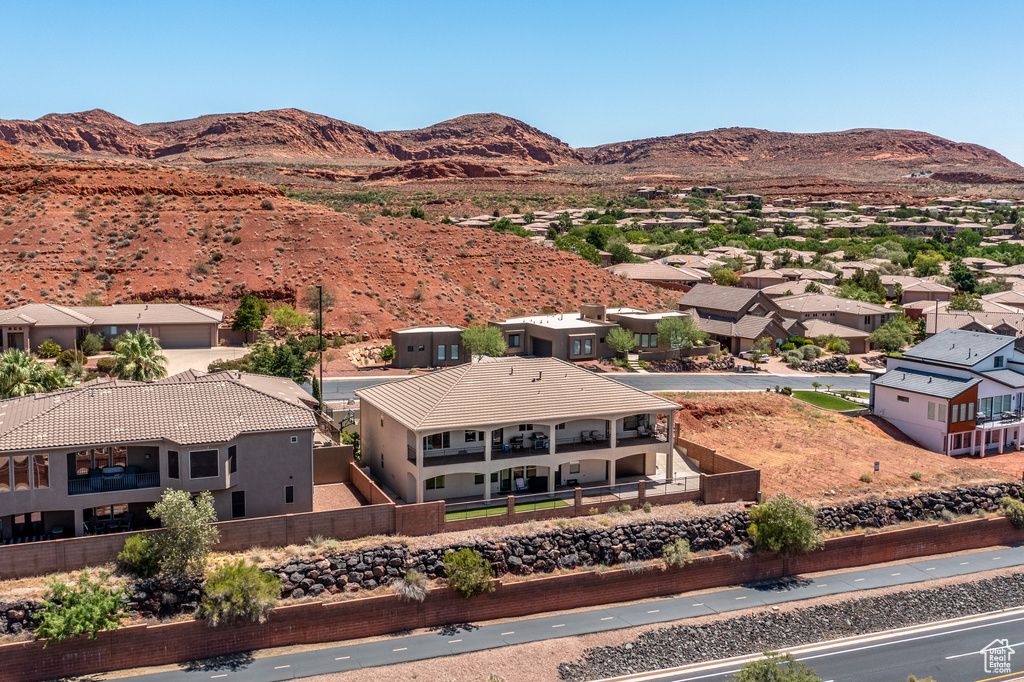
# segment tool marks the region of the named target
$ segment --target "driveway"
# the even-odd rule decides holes
[[[210,363],[216,360],[225,359],[225,360],[241,358],[248,350],[243,347],[234,347],[222,346],[213,348],[177,349],[164,349],[163,353],[168,359],[167,369],[168,375],[173,375],[189,369],[193,369],[206,372]]]

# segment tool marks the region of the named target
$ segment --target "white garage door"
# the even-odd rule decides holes
[[[176,349],[183,348],[206,348],[210,347],[211,332],[209,327],[204,325],[177,325],[160,327],[159,336],[160,345],[164,348]]]

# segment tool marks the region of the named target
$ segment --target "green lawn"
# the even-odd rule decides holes
[[[502,506],[498,507],[494,507],[452,512],[446,513],[445,520],[449,521],[497,515],[502,515],[506,513],[507,507]],[[516,513],[563,507],[569,506],[566,501],[559,499],[530,503],[519,504],[514,507]]]
[[[812,391],[793,391],[793,397],[820,408],[835,411],[844,411],[864,408],[864,406],[841,398],[823,393]]]

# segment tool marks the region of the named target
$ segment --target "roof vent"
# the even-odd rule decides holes
[[[932,381],[933,377],[929,377],[928,382],[928,383],[932,383]]]

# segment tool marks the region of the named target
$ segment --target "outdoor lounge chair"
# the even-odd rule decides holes
[[[597,430],[591,430],[590,433],[591,439],[596,442],[606,440],[605,434]]]
[[[650,434],[646,426],[641,424],[637,428],[637,437],[648,437]]]
[[[524,478],[516,477],[514,484],[514,488],[515,492],[520,492],[528,490],[528,486]]]
[[[581,441],[584,443],[591,443],[595,441],[594,432],[582,431],[581,434]]]

